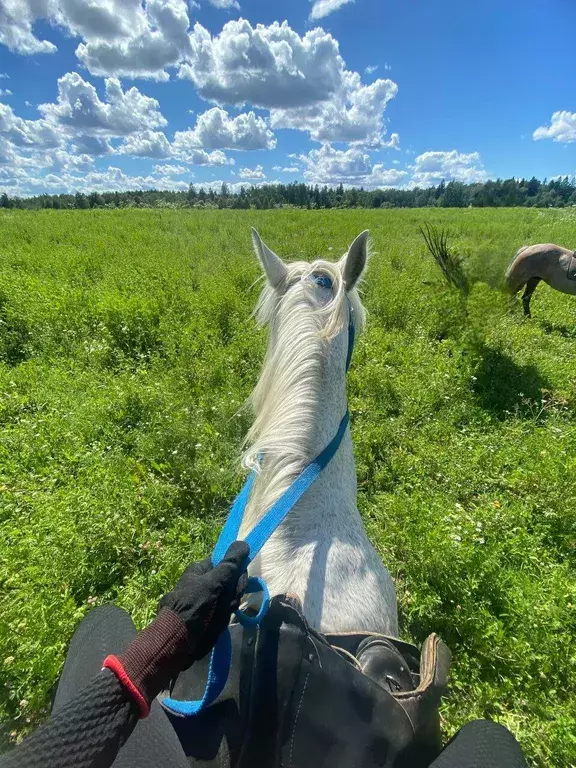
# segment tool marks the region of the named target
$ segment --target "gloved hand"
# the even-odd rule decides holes
[[[141,718],[147,716],[152,701],[180,671],[193,661],[204,657],[214,646],[218,637],[228,625],[232,611],[238,607],[246,581],[244,574],[249,548],[245,542],[235,542],[229,548],[221,563],[213,568],[210,558],[191,565],[182,575],[175,588],[160,600],[158,617],[136,637],[119,657],[108,656],[102,665],[114,672],[127,693],[138,706]]]
[[[210,558],[192,564],[182,575],[174,589],[160,600],[159,609],[167,608],[175,612],[182,620],[187,627],[192,661],[203,658],[213,647],[218,637],[228,625],[232,612],[239,607],[241,595],[247,581],[243,575],[249,551],[248,545],[242,541],[237,541],[230,546],[220,564],[213,568]]]

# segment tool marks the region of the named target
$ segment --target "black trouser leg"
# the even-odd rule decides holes
[[[93,677],[100,671],[103,660],[109,654],[119,655],[136,636],[137,631],[130,617],[124,610],[112,605],[106,605],[91,611],[80,624],[71,641],[54,702],[53,711],[59,711]],[[119,752],[113,768],[189,768],[188,763],[175,732],[159,704],[155,701],[147,718],[139,721],[129,739]]]
[[[526,768],[526,763],[519,745],[513,735],[504,727],[494,722],[482,720],[476,720],[467,724],[456,734],[437,759],[428,768]]]

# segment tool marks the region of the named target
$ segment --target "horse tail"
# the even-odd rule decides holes
[[[518,270],[517,269],[520,263],[519,256],[530,246],[522,246],[516,253],[509,264],[505,274],[506,285],[512,293],[516,293],[521,288],[525,281],[521,275],[517,274]]]

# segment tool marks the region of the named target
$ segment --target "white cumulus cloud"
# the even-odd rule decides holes
[[[87,154],[91,156],[103,156],[112,153],[113,149],[108,138],[81,134],[74,137],[72,145],[74,151],[80,154]]]
[[[147,9],[140,0],[49,0],[49,5],[53,22],[64,28],[73,35],[88,39],[113,41],[142,34],[148,26],[146,13]],[[150,4],[150,18],[152,18],[155,10],[154,4]]]
[[[300,173],[301,169],[296,165],[283,167],[279,165],[272,166],[272,170],[276,172],[291,173]],[[297,157],[296,155],[291,157]]]
[[[39,39],[33,32],[33,23],[40,19],[50,20],[53,15],[53,7],[50,0],[0,0],[0,43],[6,46],[13,52],[28,55],[44,53],[52,53],[57,50],[55,45],[49,41]]]
[[[147,176],[134,176],[124,173],[120,168],[110,167],[104,171],[93,171],[82,177],[74,177],[67,174],[54,183],[66,187],[65,191],[118,191],[136,189],[183,190],[188,189],[188,182],[178,181],[168,176],[164,177],[151,175]]]
[[[137,91],[124,93],[116,81],[107,83],[107,95],[115,94],[105,102],[100,101],[93,88],[79,79],[79,97],[74,99],[64,87],[57,103],[42,105],[43,119],[25,120],[15,114],[10,106],[0,102],[0,161],[3,188],[11,194],[32,194],[40,188],[63,191],[73,188],[90,189],[90,182],[95,190],[130,188],[185,188],[184,182],[169,178],[189,171],[181,165],[158,166],[160,177],[129,176],[115,168],[102,171],[93,169],[94,158],[101,156],[119,154],[158,159],[172,158],[191,165],[214,166],[231,166],[236,162],[219,150],[211,151],[170,142],[163,132],[146,128],[138,130],[143,125],[164,122],[156,109],[156,103],[151,104]],[[85,174],[82,179],[75,177],[79,173]],[[28,179],[23,187],[23,176]],[[122,139],[119,145],[114,139]]]
[[[339,90],[329,99],[309,106],[284,109],[274,109],[271,113],[271,124],[273,128],[289,128],[309,131],[311,138],[321,142],[341,142],[362,144],[375,147],[380,145],[385,131],[384,120],[384,112],[389,101],[396,96],[398,89],[397,84],[388,79],[379,79],[368,85],[362,85],[359,73],[344,72]]]
[[[38,109],[51,124],[58,125],[72,132],[79,132],[113,136],[123,136],[140,131],[164,126],[168,123],[159,110],[159,104],[155,99],[145,96],[135,86],[124,92],[118,78],[110,78],[105,81],[106,101],[101,101],[93,85],[83,80],[79,73],[71,72],[58,79],[58,95],[56,103],[48,103],[39,105]]]
[[[92,27],[76,31],[86,40],[77,47],[76,54],[89,71],[97,75],[113,74],[129,77],[145,77],[161,80],[169,80],[167,68],[175,66],[191,54],[188,8],[185,0],[148,0],[145,5],[138,0],[114,0],[111,4],[111,15],[125,23],[125,33],[107,36]],[[66,22],[70,28],[69,16],[65,16]]]
[[[304,166],[304,178],[311,183],[334,185],[340,183],[351,186],[361,186],[368,188],[393,187],[405,183],[409,174],[405,171],[401,171],[397,169],[385,169],[382,163],[373,164],[368,154],[357,148],[350,148],[346,150],[338,150],[326,143],[321,148],[312,150],[306,155],[297,156]]]
[[[239,10],[240,6],[237,0],[209,0],[210,4],[217,8],[224,9],[235,9]]]
[[[183,166],[179,165],[174,165],[170,164],[162,165],[158,164],[154,166],[154,172],[164,175],[178,175],[188,173],[190,173],[189,169]]]
[[[51,41],[41,39],[34,34],[33,27],[36,21],[43,20],[62,29],[71,36],[82,38],[75,54],[89,71],[98,75],[112,74],[133,77],[148,77],[160,80],[168,79],[166,68],[175,66],[190,54],[188,5],[185,0],[85,0],[0,0],[0,42],[19,54],[53,53],[57,48]]]
[[[171,147],[164,133],[155,131],[148,130],[128,136],[118,148],[118,152],[136,157],[146,157],[159,159],[171,156]]]
[[[224,149],[247,150],[272,149],[276,147],[276,139],[263,118],[256,116],[254,112],[244,113],[232,118],[223,108],[215,107],[198,116],[194,129],[176,133],[175,140],[190,147],[199,147],[209,149]]]
[[[218,103],[241,106],[247,102],[263,108],[283,108],[307,105],[330,98],[341,85],[345,66],[339,53],[337,40],[319,28],[311,30],[301,37],[286,23],[275,22],[268,26],[259,24],[254,27],[244,18],[227,22],[220,33],[213,37],[202,25],[196,24],[191,35],[192,54],[189,62],[181,67],[179,76],[190,78],[204,99]]]
[[[222,150],[216,150],[209,152],[202,149],[185,149],[174,143],[173,146],[174,156],[179,158],[188,163],[193,165],[206,166],[215,166],[234,165],[236,161],[232,158],[228,158]]]
[[[382,146],[386,148],[392,148],[400,151],[400,138],[398,133],[392,133],[388,141],[383,142]]]
[[[352,0],[314,0],[312,9],[311,10],[309,18],[312,20],[318,20],[327,16],[340,8],[344,5],[354,1]]]
[[[5,135],[2,135],[1,124],[2,119],[0,115],[0,168],[6,169],[8,168],[13,169],[24,164],[21,159],[27,160],[27,155],[18,150],[6,137]]]
[[[34,38],[31,31],[34,20],[43,19],[82,40],[75,51],[79,61],[92,75],[107,76],[120,87],[118,77],[145,77],[168,80],[171,68],[182,78],[190,79],[203,99],[222,105],[251,105],[272,111],[273,127],[287,127],[309,132],[313,139],[323,142],[345,142],[377,146],[384,133],[384,111],[388,102],[396,95],[397,87],[391,80],[381,79],[363,86],[359,73],[347,70],[336,39],[318,26],[300,36],[287,22],[255,25],[244,19],[229,20],[218,34],[213,35],[198,22],[190,29],[190,5],[184,0],[13,0],[0,0],[5,16],[3,34],[11,39],[28,23],[35,43],[14,48],[23,53],[53,47],[51,43]],[[62,87],[78,91],[79,110],[73,100],[60,112],[59,121],[79,121],[85,111],[85,120],[102,116],[93,87],[76,74],[77,82],[71,82],[72,72]],[[249,135],[269,148],[275,139],[262,124],[262,118],[254,117]],[[335,9],[343,0],[323,0],[313,6],[314,13]],[[154,120],[133,130],[162,128],[162,121]],[[218,0],[219,4],[231,6],[234,0]],[[135,89],[131,89],[124,94],[126,100]],[[160,114],[156,102],[151,111]],[[237,121],[232,132],[237,133],[240,126]]]
[[[0,89],[0,97],[8,97],[13,95],[12,91],[9,89]]]
[[[65,171],[70,172],[91,172],[93,169],[93,164],[94,158],[87,154],[81,154],[71,153],[65,150],[56,150],[47,156],[49,170],[55,173],[60,173]]]
[[[33,149],[43,149],[59,147],[62,143],[62,136],[47,120],[25,120],[17,116],[10,106],[0,102],[0,135],[17,147]]]
[[[425,187],[438,184],[444,181],[458,181],[466,183],[471,183],[485,181],[487,177],[478,152],[467,153],[461,153],[456,150],[450,151],[432,151],[426,152],[416,157],[413,166],[411,166],[412,174],[411,182],[413,186]]]
[[[52,173],[39,177],[28,174],[24,177],[20,176],[14,176],[5,184],[0,174],[0,190],[5,189],[11,194],[22,195],[38,194],[42,189],[47,189],[54,193],[74,193],[78,191],[88,193],[93,191],[102,192],[119,191],[139,189],[184,190],[188,189],[188,182],[177,180],[168,176],[150,175],[146,176],[130,175],[115,167],[110,167],[103,171],[92,170],[80,175],[67,171]]]
[[[558,111],[552,114],[551,122],[549,126],[541,126],[534,131],[533,136],[533,140],[551,139],[556,142],[565,143],[570,143],[576,141],[576,112],[572,113],[568,111]]]
[[[161,80],[169,80],[167,69],[177,66],[191,56],[189,8],[197,7],[195,3],[180,0],[0,0],[0,42],[19,54],[53,53],[57,48],[51,41],[41,39],[34,34],[33,27],[36,21],[43,20],[64,30],[69,36],[82,38],[75,54],[92,74],[150,78]],[[219,0],[230,3],[235,0]]]
[[[266,178],[263,169],[262,165],[257,165],[254,169],[247,168],[243,168],[238,171],[239,176],[244,179],[262,179]]]

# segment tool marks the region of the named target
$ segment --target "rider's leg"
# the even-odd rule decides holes
[[[137,631],[129,615],[121,609],[111,604],[94,609],[88,614],[78,627],[71,641],[54,702],[53,711],[61,709],[94,676],[100,671],[103,660],[109,654],[119,655],[135,637]],[[147,718],[139,721],[129,739],[119,752],[113,766],[119,768],[188,768],[188,763],[174,730],[159,704],[155,701]]]
[[[119,607],[112,605],[105,605],[90,611],[77,628],[70,643],[53,705],[53,713],[59,710],[77,694],[78,690],[90,681],[100,670],[104,659],[109,654],[119,655],[135,637],[137,631],[129,615]]]
[[[494,722],[482,720],[477,720],[469,723],[460,729],[440,755],[428,768],[526,768],[526,763],[519,745],[513,735],[504,727]]]

